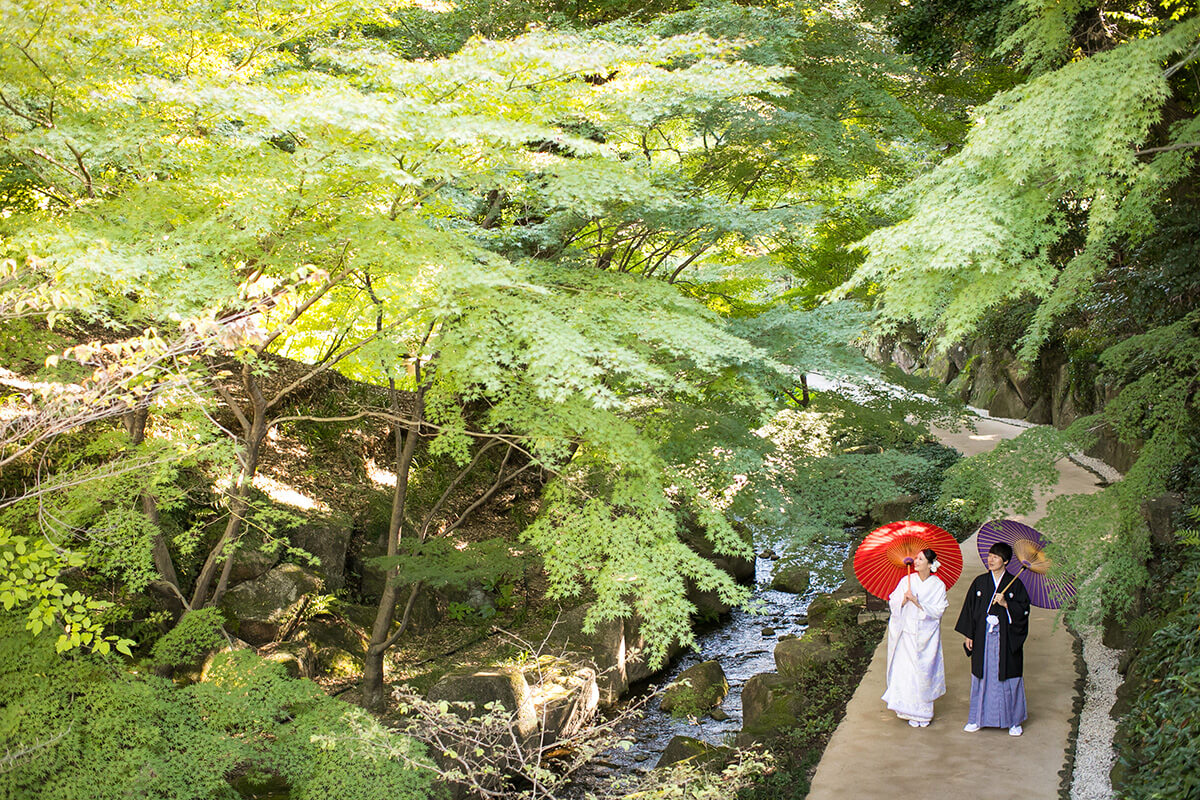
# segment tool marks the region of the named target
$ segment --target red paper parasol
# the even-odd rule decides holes
[[[1005,519],[989,521],[982,526],[977,535],[978,552],[986,567],[989,548],[996,542],[1005,542],[1013,548],[1013,556],[1006,568],[1009,575],[1020,576],[1029,593],[1032,604],[1041,608],[1059,609],[1064,601],[1075,595],[1075,588],[1068,579],[1047,575],[1053,563],[1044,553],[1045,540],[1037,530],[1016,521]]]
[[[854,569],[856,577],[868,592],[884,600],[888,598],[902,577],[910,571],[912,559],[923,549],[931,548],[936,552],[939,568],[935,574],[949,589],[961,574],[963,566],[960,547],[951,534],[936,525],[917,521],[900,521],[885,525],[871,532],[858,547],[854,556]]]

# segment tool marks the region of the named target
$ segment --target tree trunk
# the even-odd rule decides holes
[[[385,581],[364,663],[364,672],[362,692],[363,705],[369,710],[377,711],[382,709],[384,701],[384,683],[383,664],[384,654],[396,638],[391,632],[399,590],[395,582],[399,568],[393,567],[387,571]],[[423,416],[424,387],[419,387],[415,399],[412,421],[407,430],[398,422],[394,422],[396,479],[387,542],[387,557],[395,557],[399,550],[410,470],[417,443],[419,427]],[[394,379],[389,381],[389,395],[392,411],[398,418],[400,411]],[[404,616],[406,626],[420,586],[416,583],[411,589]]]
[[[226,549],[237,542],[242,532],[244,518],[249,506],[249,493],[257,468],[257,464],[268,428],[266,418],[267,407],[256,379],[245,369],[244,378],[251,397],[253,418],[248,425],[244,423],[246,434],[246,452],[234,487],[231,494],[228,522],[220,540],[209,552],[195,586],[190,606],[194,609],[219,603],[227,587],[235,552],[232,548],[226,553]],[[216,574],[217,566],[223,563],[220,579],[211,599],[208,599],[208,589]]]
[[[249,506],[249,493],[256,471],[263,439],[265,439],[266,429],[265,423],[260,426],[256,417],[256,430],[262,428],[255,439],[253,439],[247,453],[247,466],[244,471],[245,478],[240,487],[240,513],[231,517],[227,532],[232,528],[232,535],[229,539],[230,543],[236,543],[240,538],[244,525],[244,518]],[[236,548],[230,548],[225,558],[220,576],[210,604],[214,606],[219,605],[228,586],[234,559],[236,555]]]
[[[171,584],[178,592],[179,582],[167,542],[161,531],[159,514],[155,497],[148,490],[139,496],[143,512],[154,526],[156,531],[153,538],[152,549],[153,564],[161,579]],[[149,411],[148,407],[140,407],[124,415],[124,424],[134,447],[140,446],[145,438],[145,430]]]

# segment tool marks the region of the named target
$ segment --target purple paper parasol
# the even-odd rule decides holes
[[[1005,542],[1013,548],[1013,558],[1009,561],[1006,569],[1009,574],[1020,576],[1029,593],[1033,605],[1048,609],[1058,609],[1066,601],[1075,595],[1075,589],[1071,582],[1065,578],[1047,575],[1053,563],[1044,553],[1045,540],[1037,530],[1016,521],[1004,519],[989,521],[982,526],[977,535],[978,553],[986,566],[989,548],[996,542]]]

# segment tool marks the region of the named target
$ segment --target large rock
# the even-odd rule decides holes
[[[1017,359],[1011,352],[1005,350],[1001,355],[1003,372],[1009,383],[1016,392],[1023,406],[1032,406],[1036,400],[1037,384],[1033,368]]]
[[[843,627],[852,620],[856,619],[858,607],[862,602],[861,588],[858,588],[848,580],[838,591],[829,595],[820,595],[811,602],[807,611],[807,623],[810,628],[822,627],[831,630],[838,627]]]
[[[723,763],[732,753],[732,749],[725,747],[715,746],[694,738],[681,735],[673,737],[656,764],[656,768],[668,766],[679,762],[688,761],[696,765],[710,765],[715,766]]]
[[[937,352],[932,355],[928,368],[930,376],[941,385],[947,385],[957,376],[961,368],[957,365],[948,352]]]
[[[1071,384],[1069,364],[1063,363],[1050,375],[1050,399],[1052,423],[1056,428],[1064,428],[1070,425],[1079,416],[1076,408],[1076,404]]]
[[[732,610],[732,606],[724,601],[717,590],[700,590],[693,581],[688,580],[687,598],[695,607],[694,619],[704,622],[714,622]]]
[[[599,705],[599,694],[595,671],[589,667],[579,667],[564,661],[547,667],[540,665],[535,672],[526,671],[527,684],[533,678],[531,687],[536,715],[543,735],[543,745],[575,735],[596,716]]]
[[[827,664],[837,659],[839,655],[839,649],[828,633],[810,628],[801,638],[789,637],[780,640],[773,651],[778,673],[795,679],[816,666]]]
[[[255,544],[243,541],[235,552],[230,574],[230,585],[235,585],[258,578],[272,569],[279,562],[279,554],[275,552],[269,553],[258,548]]]
[[[810,571],[799,562],[791,561],[780,561],[777,566],[771,582],[771,589],[793,594],[801,594],[807,591],[810,585],[811,577]]]
[[[971,354],[967,347],[961,344],[956,344],[947,349],[947,355],[957,371],[960,372],[966,369]]]
[[[762,673],[753,676],[745,683],[742,693],[743,719],[742,731],[738,738],[738,744],[747,745],[774,737],[783,731],[794,726],[804,706],[804,699],[795,683],[779,673]]]
[[[315,660],[314,670],[316,674],[338,677],[354,677],[362,672],[369,639],[369,629],[358,625],[346,617],[333,617],[322,615],[307,621],[299,637],[311,647]]]
[[[1155,498],[1148,499],[1143,502],[1140,509],[1143,518],[1146,522],[1149,529],[1152,545],[1161,552],[1177,544],[1175,518],[1183,510],[1183,501],[1179,494],[1168,493]]]
[[[288,533],[288,538],[292,545],[306,551],[319,559],[320,564],[314,567],[324,580],[329,592],[337,591],[345,585],[347,551],[353,529],[352,520],[348,515],[339,512],[310,515],[303,524]]]
[[[627,679],[630,685],[646,680],[660,673],[676,657],[682,653],[684,648],[676,642],[668,644],[663,662],[654,665],[649,661],[648,644],[641,631],[642,625],[641,617],[635,614],[624,621],[625,659],[625,670]]]
[[[879,526],[908,519],[912,508],[920,499],[918,495],[908,494],[875,503],[870,510],[870,517],[875,526]]]
[[[697,715],[702,712],[720,705],[728,693],[729,687],[726,677],[719,662],[712,660],[697,664],[683,671],[678,677],[665,691],[661,706],[662,710],[669,713],[680,713],[686,715]]]
[[[591,606],[585,605],[565,611],[556,624],[551,634],[551,642],[590,661],[595,670],[600,703],[604,706],[611,706],[628,690],[629,682],[626,667],[625,625],[623,620],[605,620],[598,622],[594,631],[585,632],[585,618]]]
[[[992,354],[990,345],[986,339],[978,339],[970,345],[969,368],[969,386],[966,401],[973,406],[986,408],[992,399],[1002,378],[997,374],[992,364]]]
[[[906,341],[896,343],[890,354],[891,361],[906,374],[911,374],[921,367],[921,362],[919,350],[916,345]]]
[[[220,655],[240,650],[250,649],[250,645],[243,640],[235,638],[231,644],[209,652],[205,657],[202,665],[198,670],[183,677],[181,682],[179,674],[175,676],[176,682],[188,683],[197,682],[207,682],[210,678],[214,664]]]
[[[1136,460],[1141,450],[1142,442],[1138,441],[1131,443],[1121,441],[1110,427],[1102,424],[1097,430],[1097,438],[1096,443],[1085,451],[1087,455],[1101,460],[1121,473],[1126,473]]]
[[[1048,395],[1042,394],[1036,400],[1024,418],[1031,423],[1042,425],[1047,425],[1053,423],[1051,402]]]
[[[959,372],[947,385],[946,389],[948,394],[959,399],[963,403],[969,403],[973,384],[973,379],[974,363],[971,370]]]
[[[282,664],[291,678],[312,678],[316,673],[316,661],[312,649],[307,642],[298,642],[283,642],[270,644],[258,651],[260,656],[269,661]]]
[[[647,679],[659,673],[683,649],[677,644],[672,644],[668,649],[664,663],[651,665],[648,657],[646,643],[641,633],[640,618],[635,615],[629,619],[600,621],[592,633],[584,632],[584,621],[591,606],[587,604],[564,612],[552,632],[551,641],[569,653],[575,653],[587,660],[595,668],[601,706],[608,707],[615,703],[628,689],[631,684]]]
[[[294,564],[281,564],[254,580],[238,584],[227,591],[221,603],[222,609],[230,620],[230,626],[238,637],[255,646],[261,646],[278,639],[283,629],[295,621],[300,611],[300,605],[305,595],[319,593],[324,589],[321,578]]]
[[[992,416],[1008,419],[1023,419],[1028,412],[1028,408],[1022,400],[1018,391],[1006,376],[1000,376],[995,383],[995,388],[989,400],[983,405]]]
[[[497,703],[513,716],[513,733],[521,743],[532,741],[538,732],[538,719],[532,693],[522,670],[516,667],[494,666],[468,672],[458,672],[445,676],[432,687],[428,695],[430,700],[439,701],[472,703],[474,710],[456,709],[464,718],[486,714],[485,707],[490,703]]]

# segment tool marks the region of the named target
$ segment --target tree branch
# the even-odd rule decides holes
[[[240,405],[224,386],[218,381],[214,381],[214,387],[219,394],[233,413],[235,417],[242,426],[246,434],[248,435],[252,425],[240,407]]]
[[[497,476],[496,480],[488,490],[465,510],[441,535],[447,535],[461,525],[474,510],[491,498],[500,487],[516,478],[517,476],[538,462],[530,461],[520,468],[510,473],[506,476],[503,475],[503,463]]]
[[[1172,145],[1149,148],[1134,151],[1136,156],[1142,156],[1157,153],[1173,151],[1191,148],[1200,147],[1200,142],[1185,142]]]
[[[1200,53],[1200,41],[1184,56],[1184,58],[1175,64],[1167,68],[1164,72],[1164,78],[1169,78],[1197,57]]]
[[[416,598],[423,584],[423,581],[418,581],[411,585],[409,597],[406,603],[402,618],[397,629],[383,642],[382,649],[385,651],[391,648],[405,631],[409,625]]]
[[[260,355],[299,318],[318,300],[353,271],[353,267],[348,266],[338,273],[330,277],[319,289],[292,312],[283,324],[273,331],[263,343],[254,348],[255,355]],[[343,248],[342,254],[339,258],[339,263],[344,263],[346,253],[351,242],[347,241]]]
[[[498,444],[499,440],[491,439],[480,447],[468,465],[461,469],[455,477],[447,486],[425,517],[418,533],[418,542],[424,542],[434,518],[448,499],[450,495],[472,471],[486,452]],[[505,457],[505,462],[512,449],[511,443]]]

